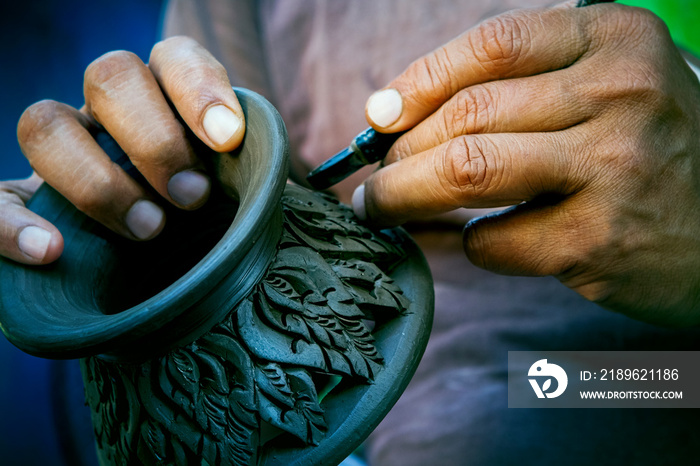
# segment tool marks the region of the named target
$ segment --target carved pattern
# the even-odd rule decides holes
[[[82,360],[87,400],[91,408],[97,443],[103,462],[110,464],[231,464],[244,465],[257,463],[258,448],[270,435],[269,431],[290,433],[307,445],[316,445],[324,438],[327,428],[316,385],[329,376],[340,376],[358,383],[370,383],[383,366],[383,359],[376,347],[368,323],[393,319],[406,312],[409,302],[388,274],[404,257],[403,251],[391,239],[357,224],[350,209],[327,196],[289,185],[283,197],[284,226],[275,261],[250,295],[204,336],[159,358],[140,364],[116,364],[94,357]]]

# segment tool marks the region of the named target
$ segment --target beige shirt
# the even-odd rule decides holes
[[[419,2],[396,0],[354,0],[350,1],[292,0],[229,1],[225,0],[171,0],[167,8],[164,36],[186,34],[199,41],[220,60],[228,71],[233,84],[253,89],[267,97],[279,110],[288,128],[294,162],[293,179],[303,177],[309,170],[346,146],[356,134],[368,126],[364,113],[365,102],[372,92],[383,87],[416,59],[455,37],[482,20],[513,8],[539,6],[552,2],[547,0],[500,0],[456,1],[434,0]],[[348,202],[352,191],[370,172],[364,171],[337,186],[342,201]]]

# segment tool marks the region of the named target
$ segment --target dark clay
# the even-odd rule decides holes
[[[208,204],[194,213],[169,209],[166,230],[155,240],[138,244],[122,239],[81,214],[49,186],[42,186],[29,206],[61,229],[66,243],[63,255],[54,265],[36,268],[5,261],[0,265],[0,323],[7,338],[24,351],[47,358],[81,358],[87,401],[91,409],[99,458],[102,464],[337,464],[360,444],[394,404],[412,376],[428,341],[433,309],[432,279],[420,251],[401,229],[373,231],[357,222],[351,209],[322,194],[286,184],[288,149],[286,130],[276,110],[263,97],[244,89],[235,89],[246,115],[247,133],[241,148],[230,154],[210,153],[205,161],[218,182]],[[107,135],[97,138],[113,159],[138,178],[126,157]]]

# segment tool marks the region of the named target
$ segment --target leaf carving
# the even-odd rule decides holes
[[[279,251],[276,262],[270,269],[266,278],[248,302],[238,308],[238,331],[247,347],[259,358],[327,372],[370,380],[381,367],[382,357],[374,346],[374,340],[369,329],[363,321],[368,317],[356,304],[352,295],[330,265],[319,253],[309,248],[295,246]]]
[[[281,243],[283,247],[299,244],[311,247],[328,259],[353,257],[377,263],[385,267],[390,267],[396,264],[404,255],[400,248],[383,238],[380,233],[373,232],[358,223],[351,209],[327,195],[309,191],[297,186],[291,185],[286,188],[282,201],[285,217],[285,234]]]
[[[395,317],[397,313],[404,313],[408,309],[409,301],[404,295],[402,290],[396,285],[392,279],[375,264],[355,259],[348,260],[338,260],[331,262],[332,269],[339,277],[353,297],[356,304],[367,311],[374,313],[374,317]]]
[[[308,444],[318,445],[327,428],[322,409],[318,403],[318,397],[314,383],[307,371],[298,369],[283,369],[279,364],[271,363],[263,367],[256,366],[256,381],[259,388],[258,406],[262,419],[276,427],[296,436]]]
[[[284,228],[274,263],[270,265],[263,280],[226,318],[192,343],[171,350],[161,357],[135,365],[113,364],[95,357],[82,360],[87,402],[91,406],[97,444],[102,462],[111,464],[256,465],[263,420],[309,445],[319,445],[328,430],[314,377],[325,381],[329,375],[352,379],[356,383],[370,383],[384,364],[367,322],[373,319],[377,325],[408,312],[410,302],[389,276],[393,268],[404,259],[400,240],[384,233],[373,232],[355,221],[352,211],[330,197],[288,185],[283,196]]]

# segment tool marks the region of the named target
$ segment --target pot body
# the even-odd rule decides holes
[[[64,256],[54,265],[36,269],[5,262],[0,269],[0,322],[8,338],[26,352],[52,358],[80,357],[87,402],[91,410],[98,454],[102,465],[153,464],[336,464],[355,449],[391,408],[409,381],[426,346],[432,320],[433,294],[429,270],[418,248],[401,229],[373,231],[359,223],[350,209],[326,195],[286,184],[287,134],[276,110],[259,95],[237,89],[247,120],[247,135],[239,152],[213,155],[207,161],[218,182],[206,207],[195,212],[168,211],[167,229],[154,242],[134,244],[119,238],[85,217],[49,187],[42,187],[30,206],[59,227],[65,238]],[[129,171],[128,158],[103,137],[101,143],[114,159]]]
[[[248,296],[203,335],[188,343],[139,364],[94,356],[81,360],[88,402],[92,413],[101,464],[125,464],[229,464],[288,463],[290,450],[298,464],[335,463],[351,453],[393,405],[415,367],[407,366],[401,378],[381,377],[387,360],[380,347],[389,352],[388,363],[399,364],[403,351],[385,340],[402,336],[393,334],[414,318],[422,329],[429,328],[430,280],[426,269],[411,266],[407,255],[418,253],[402,231],[373,232],[357,223],[350,209],[323,195],[289,185],[282,198],[283,230],[273,262]],[[424,285],[408,297],[390,274],[402,265]],[[422,349],[421,344],[407,345],[409,361],[414,364]],[[354,394],[374,388],[390,390],[381,397]],[[344,442],[323,447],[326,436],[347,436]],[[362,425],[362,430],[343,432],[345,422]],[[364,399],[370,402],[361,406],[347,401]],[[373,332],[381,334],[379,346]]]

